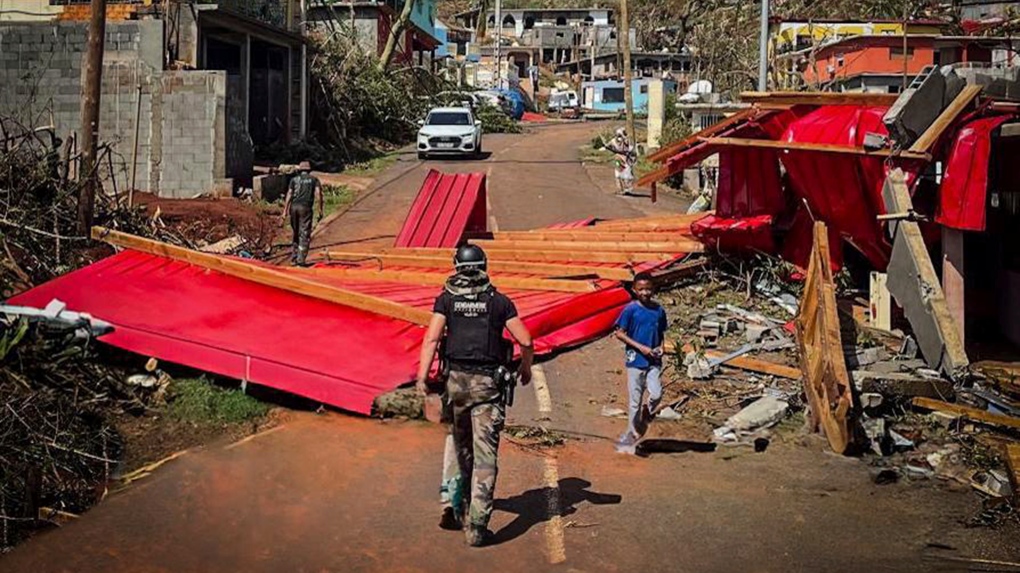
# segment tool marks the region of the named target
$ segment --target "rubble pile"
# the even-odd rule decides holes
[[[77,156],[70,151],[69,142],[62,141],[50,128],[31,129],[7,117],[0,117],[0,206],[4,215],[0,219],[0,296],[7,298],[109,255],[109,248],[95,243],[78,233],[76,215],[81,183],[75,180]],[[227,232],[236,233],[235,226],[224,225],[218,221],[210,223],[206,213],[216,201],[203,201],[201,209],[191,206],[197,217],[176,219],[157,205],[151,210],[142,205],[128,208],[126,190],[112,193],[100,193],[96,198],[94,218],[97,224],[178,245],[199,247],[227,238]],[[245,234],[272,238],[259,230],[261,225],[270,225],[260,218],[243,227]],[[104,147],[101,151],[99,166],[109,165],[102,154],[109,153]],[[100,168],[99,179],[104,180],[110,176]],[[268,248],[268,240],[263,240],[256,246]],[[253,207],[240,205],[249,211]]]
[[[844,287],[837,296],[842,359],[852,385],[853,405],[847,418],[850,438],[845,454],[859,457],[871,467],[875,484],[931,480],[950,481],[971,488],[983,498],[983,511],[967,519],[970,525],[995,526],[1020,517],[1015,510],[1019,492],[1017,480],[1020,463],[1020,372],[1007,363],[977,363],[965,381],[955,383],[923,359],[906,320],[900,320],[891,331],[870,326],[867,320],[868,302]],[[809,295],[801,283],[761,267],[756,272],[768,278],[749,279],[749,273],[723,271],[729,263],[717,261],[691,283],[658,295],[671,319],[670,341],[675,357],[667,371],[664,403],[657,420],[682,425],[721,445],[753,447],[762,452],[777,432],[804,430],[800,418],[811,421],[810,405],[805,388],[803,356],[798,348],[798,313]],[[606,417],[624,413],[602,411]]]
[[[58,301],[42,312],[6,306],[0,307],[0,406],[4,413],[0,418],[0,552],[9,549],[38,525],[53,516],[80,513],[105,496],[105,484],[116,466],[122,447],[121,439],[109,420],[112,412],[141,413],[154,400],[160,400],[166,384],[150,384],[147,377],[125,378],[125,372],[97,356],[93,342],[95,336],[109,329],[99,321],[90,321],[88,316],[66,311]]]

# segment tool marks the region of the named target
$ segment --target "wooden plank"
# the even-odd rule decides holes
[[[565,264],[504,260],[487,253],[489,271],[539,275],[549,277],[592,276],[603,279],[627,281],[632,279],[634,273],[630,268],[611,267],[577,264]],[[390,266],[414,267],[452,270],[452,256],[419,256],[384,253],[349,251],[328,251],[323,260],[378,265],[381,269]]]
[[[334,287],[279,271],[275,269],[250,263],[237,259],[204,253],[100,227],[92,227],[92,239],[103,241],[116,246],[180,261],[260,284],[347,306],[420,325],[427,325],[431,318],[431,312],[377,297]]]
[[[795,105],[850,105],[873,106],[893,106],[898,96],[897,94],[855,93],[839,92],[759,92],[749,91],[740,93],[741,101],[749,103],[761,103]]]
[[[595,222],[594,231],[610,231],[614,232],[625,231],[648,232],[658,232],[674,230],[688,230],[691,224],[714,212],[714,210],[700,213],[679,215],[664,217],[654,217],[608,220]]]
[[[581,251],[574,249],[570,250],[536,249],[509,249],[491,248],[485,249],[487,256],[505,261],[528,261],[551,262],[566,264],[609,263],[614,264],[635,264],[645,262],[673,260],[678,255],[674,254],[647,252],[639,252],[633,253],[619,252]],[[404,248],[402,249],[384,249],[383,253],[418,255],[441,255],[452,261],[453,251],[446,249],[416,248]]]
[[[640,231],[565,231],[551,230],[549,231],[520,231],[498,232],[493,233],[493,238],[498,241],[587,241],[610,242],[651,242],[681,240],[692,240],[690,233],[674,232]]]
[[[666,165],[646,174],[638,179],[638,181],[634,185],[639,188],[643,188],[655,183],[660,182],[674,175],[673,170],[670,166]]]
[[[975,100],[982,91],[982,87],[977,85],[966,85],[953,101],[945,108],[935,120],[910,147],[910,151],[916,153],[925,153],[929,152],[941,136],[970,104]]]
[[[529,249],[558,250],[590,250],[606,252],[623,252],[686,253],[703,252],[704,246],[696,240],[689,240],[675,239],[671,241],[645,242],[638,241],[632,242],[565,241],[522,241],[518,240],[510,241],[474,240],[469,242],[483,248],[524,250]]]
[[[725,119],[678,142],[671,143],[646,158],[651,162],[661,163],[687,148],[699,142],[701,137],[711,137],[734,126],[739,123],[749,120],[759,112],[753,108],[749,108],[736,113]]]
[[[448,278],[448,274],[413,271],[337,268],[307,268],[299,271],[321,277],[355,281],[378,282],[391,282],[427,286],[443,286]],[[595,284],[589,280],[552,279],[520,277],[509,277],[497,275],[490,275],[491,282],[498,288],[508,289],[584,293],[598,290]]]
[[[1012,485],[1015,500],[1020,500],[1020,444],[1014,443],[1008,443],[1005,448],[1005,460],[1007,469]]]
[[[816,222],[814,228],[814,241],[803,292],[796,321],[797,340],[801,357],[801,369],[804,378],[803,385],[810,407],[808,426],[813,431],[823,430],[832,450],[842,454],[848,449],[851,437],[848,418],[851,405],[850,382],[843,355],[834,286],[829,261],[828,235],[824,223]]]
[[[1020,429],[1020,418],[996,414],[979,409],[924,397],[915,397],[912,401],[913,406],[930,410],[935,410],[959,415],[976,422],[1001,427]]]
[[[721,365],[794,380],[802,379],[802,373],[800,369],[777,364],[773,362],[744,355],[729,360]],[[719,359],[728,353],[714,350],[704,350],[704,356],[709,359]],[[673,340],[667,340],[664,344],[665,352],[674,352],[677,343]],[[686,354],[695,351],[691,345],[687,344],[681,348]]]
[[[654,283],[657,287],[668,285],[678,280],[690,276],[709,264],[707,258],[699,258],[694,260],[688,261],[670,266],[669,268],[657,270],[650,273]]]
[[[900,158],[926,160],[931,159],[927,154],[910,152],[897,152],[887,149],[871,151],[862,147],[828,144],[789,142],[761,139],[739,138],[710,138],[705,141],[714,145],[748,147],[795,151],[801,151],[848,154],[884,157],[894,156]]]
[[[616,225],[620,225],[638,223],[684,223],[689,224],[703,217],[707,213],[696,213],[694,214],[677,214],[641,217],[600,220],[596,221],[595,225],[595,229],[611,227]]]
[[[639,220],[635,220],[632,222],[625,222],[599,223],[595,228],[613,231],[654,232],[673,231],[689,233],[692,223],[714,213],[713,210],[692,215],[690,220],[669,222],[670,221],[660,221],[643,222]]]

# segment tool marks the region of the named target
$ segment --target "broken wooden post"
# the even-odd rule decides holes
[[[816,222],[814,228],[814,242],[798,314],[795,320],[804,388],[809,404],[808,426],[813,431],[823,430],[832,450],[838,453],[845,453],[851,441],[849,414],[852,402],[850,381],[844,358],[830,261],[827,229],[824,223]]]

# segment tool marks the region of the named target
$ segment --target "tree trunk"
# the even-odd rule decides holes
[[[379,62],[379,69],[385,71],[388,67],[396,51],[397,44],[409,20],[415,4],[415,0],[404,0],[404,4],[400,14],[391,27],[389,36],[385,47]]]

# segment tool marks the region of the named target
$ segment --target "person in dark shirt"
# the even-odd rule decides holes
[[[625,360],[628,383],[628,427],[617,443],[616,450],[621,453],[635,454],[636,444],[661,401],[662,391],[660,380],[664,338],[668,323],[665,311],[653,298],[655,292],[652,277],[646,273],[639,273],[632,284],[636,299],[626,306],[617,320],[615,336],[626,345]],[[649,396],[647,407],[642,405],[646,388]]]
[[[458,249],[454,262],[456,272],[447,282],[443,292],[435,300],[432,318],[422,344],[416,388],[424,396],[426,383],[438,346],[443,342],[443,359],[449,371],[446,382],[446,399],[452,409],[452,431],[461,480],[470,491],[465,532],[469,546],[482,546],[490,542],[492,534],[487,528],[491,516],[497,469],[498,444],[505,419],[506,389],[499,373],[509,366],[513,346],[502,336],[505,328],[521,348],[521,362],[518,369],[519,382],[524,386],[530,382],[533,353],[531,336],[521,320],[512,301],[492,286],[486,272],[486,257],[481,248],[468,244]],[[440,526],[449,529],[460,529],[452,524],[464,523],[463,508],[446,507]]]
[[[322,219],[324,211],[324,200],[321,182],[315,177],[310,174],[311,168],[309,161],[304,161],[299,164],[299,174],[291,179],[285,200],[283,213],[284,221],[288,216],[293,233],[292,240],[293,244],[292,263],[296,265],[304,265],[309,249],[313,223],[313,204],[318,203],[318,220]]]

